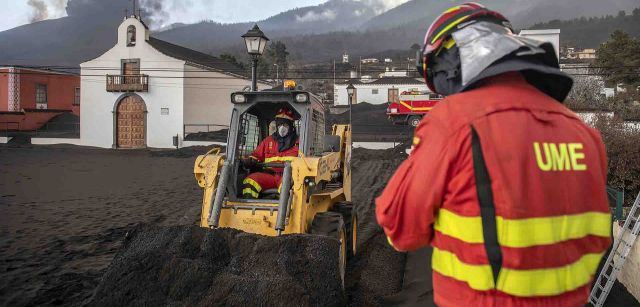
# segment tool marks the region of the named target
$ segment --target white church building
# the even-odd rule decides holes
[[[176,45],[151,37],[148,27],[136,16],[126,17],[118,29],[118,39],[116,45],[101,56],[81,64],[81,108],[80,141],[81,145],[108,148],[167,148],[174,147],[174,136],[178,138],[178,146],[189,145],[184,139],[187,131],[211,131],[225,129],[229,122],[231,110],[230,94],[250,85],[250,80],[241,75],[238,67],[215,57]]]

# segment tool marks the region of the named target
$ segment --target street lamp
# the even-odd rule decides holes
[[[253,28],[243,35],[242,36],[245,41],[246,46],[248,54],[251,56],[252,62],[252,86],[251,90],[256,92],[257,88],[257,65],[258,59],[263,53],[265,49],[266,45],[269,40],[259,28],[256,23]]]
[[[276,84],[278,83],[279,75],[279,65],[276,63],[272,64],[275,66],[276,66]]]
[[[355,87],[350,83],[347,87],[348,98],[349,108],[349,124],[353,126],[352,121],[352,110],[353,98],[355,91]],[[353,131],[353,127],[351,127],[352,132]]]

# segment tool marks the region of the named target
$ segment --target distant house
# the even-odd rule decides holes
[[[39,128],[55,116],[64,113],[73,113],[79,116],[80,94],[80,78],[77,74],[48,70],[19,67],[0,67],[0,131],[10,130],[17,131],[34,130]]]
[[[575,53],[577,59],[591,60],[596,59],[596,50],[594,49],[584,49],[584,50],[576,52]]]
[[[364,58],[366,59],[361,59],[361,63],[364,64],[370,64],[377,63],[380,61],[376,58]]]
[[[382,77],[378,79],[365,78],[344,80],[335,84],[334,91],[334,106],[345,106],[349,104],[346,87],[351,83],[355,88],[353,100],[353,104],[365,102],[372,104],[385,104],[391,101],[396,101],[400,93],[414,89],[422,91],[429,91],[423,80],[409,77]]]
[[[573,108],[572,110],[586,123],[591,126],[594,126],[596,121],[598,117],[605,117],[609,119],[613,118],[615,114],[613,111],[602,110],[594,108]]]
[[[406,70],[396,71],[395,67],[390,69],[387,67],[384,73],[379,74],[380,79],[381,78],[388,77],[405,77],[407,76],[407,72]]]
[[[178,137],[179,146],[185,145],[185,136],[190,132],[222,130],[229,122],[231,110],[230,94],[250,85],[250,81],[241,75],[237,67],[218,58],[151,37],[148,27],[136,16],[130,16],[119,25],[117,43],[109,51],[94,59],[81,64],[82,76],[81,85],[81,141],[82,145],[110,148],[135,148],[148,147],[165,148],[174,147],[173,138]]]
[[[537,30],[521,30],[519,34],[520,36],[529,38],[545,42],[550,42],[553,46],[555,50],[557,58],[560,59],[560,53],[559,55],[560,45],[560,29],[539,29]]]

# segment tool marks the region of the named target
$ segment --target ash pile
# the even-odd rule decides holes
[[[375,199],[397,167],[407,157],[402,148],[383,150],[358,149],[354,150],[352,158],[352,191],[359,218],[357,254],[348,261],[343,290],[337,268],[338,241],[330,238],[308,235],[287,235],[279,237],[267,237],[229,229],[210,230],[194,226],[159,227],[139,226],[129,233],[121,249],[105,272],[88,306],[178,305],[187,306],[206,306],[211,305],[244,306],[382,306],[393,300],[403,289],[406,254],[394,251],[388,244],[382,230],[375,220]]]
[[[231,229],[221,229],[211,230],[194,226],[155,227],[150,226],[140,226],[129,233],[121,250],[116,256],[104,275],[88,306],[186,306],[209,306],[213,305],[254,306],[262,305],[275,306],[337,306],[346,304],[334,255],[338,253],[339,244],[337,240],[318,236],[300,235],[290,235],[272,238],[245,233]]]

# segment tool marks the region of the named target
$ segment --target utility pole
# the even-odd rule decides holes
[[[279,65],[276,63],[272,64],[275,66],[276,66],[276,84],[278,83],[279,77]]]
[[[407,58],[407,67],[406,76],[409,76],[410,62],[410,58]]]
[[[336,68],[335,59],[333,59],[333,99],[332,99],[335,106],[336,100]]]

